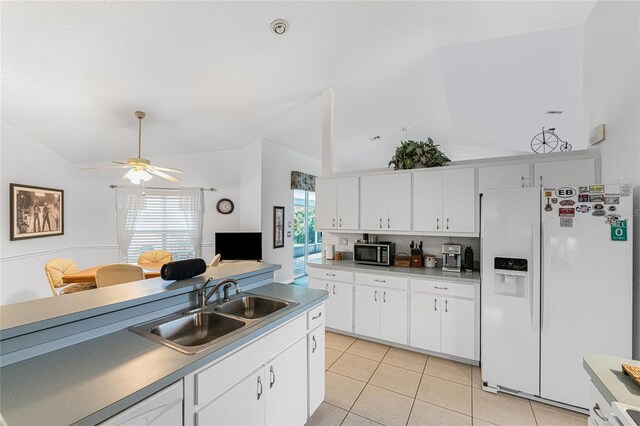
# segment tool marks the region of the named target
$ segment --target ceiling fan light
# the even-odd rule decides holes
[[[131,168],[123,177],[123,179],[128,179],[132,184],[139,185],[142,181],[146,182],[153,178],[151,174],[147,172],[143,169]]]

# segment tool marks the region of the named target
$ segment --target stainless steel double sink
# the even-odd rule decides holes
[[[242,293],[231,297],[229,301],[210,304],[205,307],[171,315],[138,325],[130,328],[130,330],[149,339],[167,346],[186,354],[194,354],[202,351],[262,321],[297,305],[299,303],[280,299],[246,293]]]

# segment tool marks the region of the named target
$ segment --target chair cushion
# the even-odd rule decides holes
[[[152,250],[154,251],[149,251],[141,254],[138,259],[138,264],[143,265],[147,263],[165,264],[171,262],[173,258],[172,254],[166,251],[162,250]]]
[[[78,271],[77,265],[73,260],[64,258],[57,258],[49,261],[45,264],[45,272],[50,283],[52,285],[57,288],[62,287],[66,285],[62,282],[62,277],[67,274]]]

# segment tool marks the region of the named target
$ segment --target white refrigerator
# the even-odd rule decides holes
[[[632,348],[632,199],[631,185],[587,185],[547,188],[485,189],[482,198],[481,245],[482,265],[481,306],[481,356],[482,378],[489,388],[519,394],[526,394],[586,409],[590,401],[588,376],[583,368],[583,356],[588,353],[599,353],[631,358]]]

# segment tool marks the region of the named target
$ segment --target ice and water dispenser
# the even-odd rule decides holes
[[[494,260],[494,292],[497,294],[516,297],[526,297],[527,293],[527,288],[529,284],[528,263],[526,259],[496,257]]]

